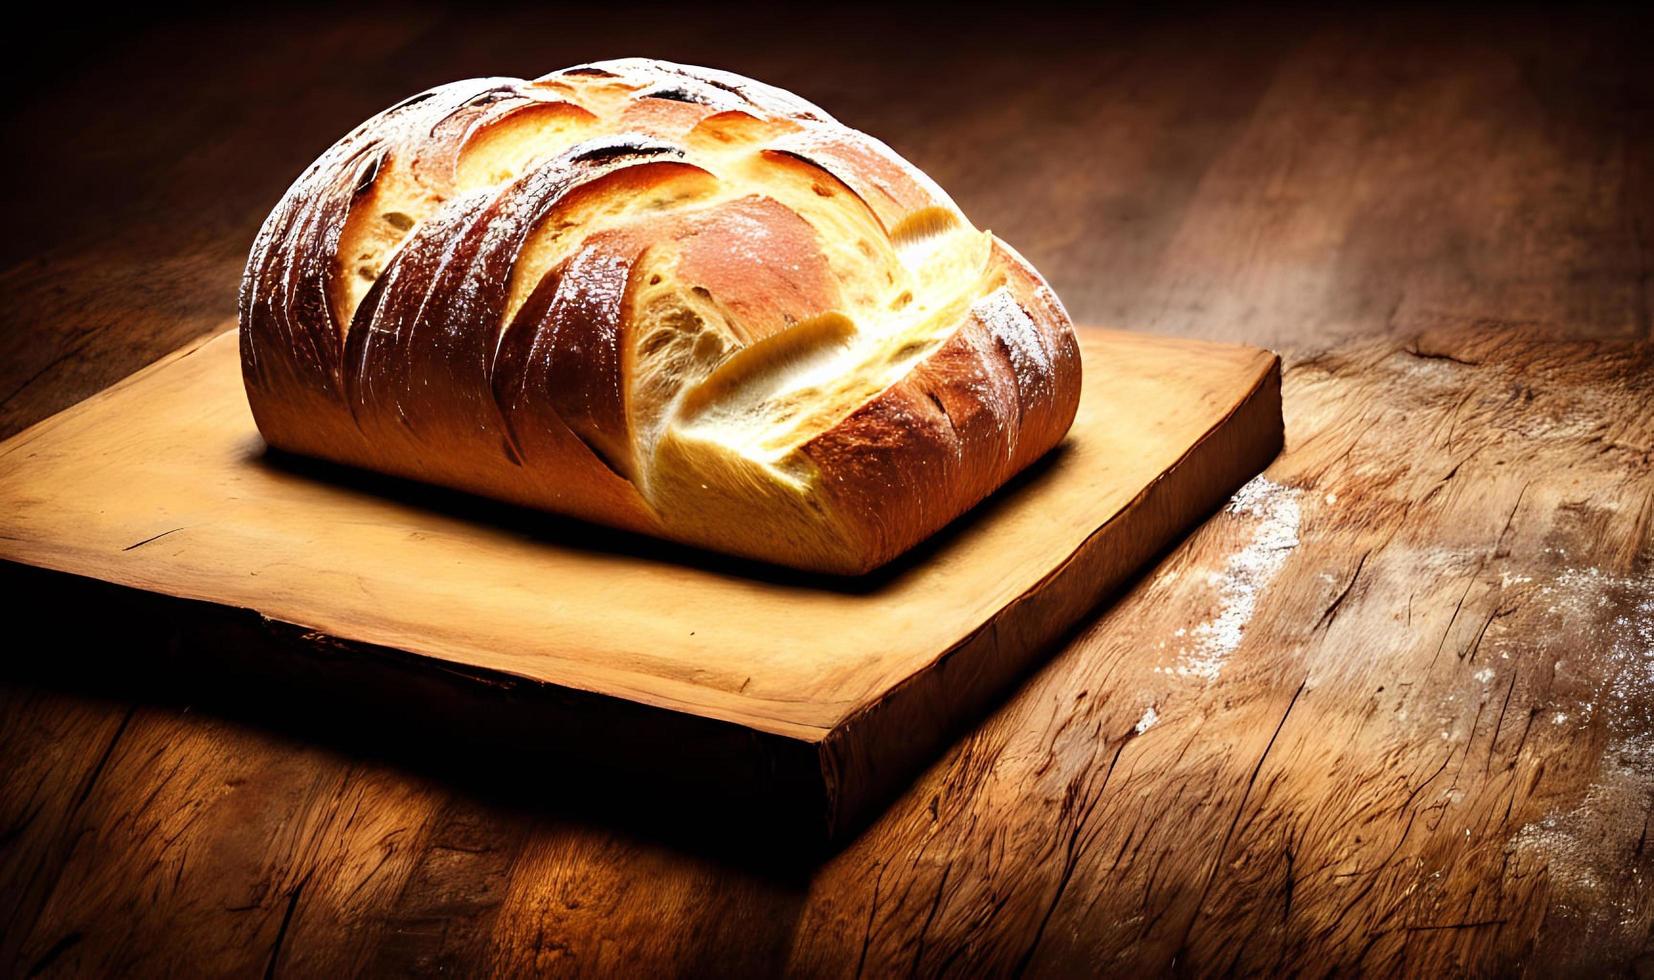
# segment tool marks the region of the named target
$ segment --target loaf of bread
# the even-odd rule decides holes
[[[271,446],[751,558],[817,571],[855,575],[882,565],[946,525],[1059,442],[1075,417],[1081,368],[1069,317],[1039,274],[1005,243],[971,226],[943,190],[888,148],[787,92],[724,72],[635,58],[576,67],[537,79],[485,78],[444,85],[406,100],[359,126],[303,173],[265,222],[252,249],[239,297],[244,383],[259,430]]]

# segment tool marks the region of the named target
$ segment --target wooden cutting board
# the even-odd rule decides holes
[[[234,329],[188,347],[0,445],[0,558],[51,601],[98,603],[98,615],[131,617],[131,630],[165,630],[204,649],[194,671],[242,669],[331,688],[347,707],[392,704],[403,722],[445,724],[459,740],[503,730],[509,740],[550,740],[648,777],[711,783],[793,798],[830,835],[855,825],[1103,598],[1267,464],[1282,446],[1279,359],[1259,349],[1083,329],[1084,396],[1069,439],[1034,469],[897,564],[858,581],[821,578],[718,557],[411,484],[265,453],[243,396]]]

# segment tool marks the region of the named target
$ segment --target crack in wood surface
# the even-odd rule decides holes
[[[1235,832],[1249,800],[1258,775],[1273,749],[1288,718],[1297,704],[1307,685],[1307,679],[1299,684],[1246,781],[1240,800],[1218,846],[1200,893],[1194,904],[1193,911],[1178,948],[1180,952],[1187,948],[1189,938],[1210,893]]]
[[[124,552],[132,551],[145,546],[149,544],[185,529],[184,527],[177,527],[145,538],[126,546],[121,549]]]

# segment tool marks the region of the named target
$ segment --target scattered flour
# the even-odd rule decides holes
[[[1158,722],[1159,718],[1155,707],[1150,705],[1135,726],[1135,732],[1140,735],[1144,733],[1154,726]]]
[[[1226,512],[1254,522],[1251,537],[1242,549],[1229,557],[1222,571],[1213,574],[1211,582],[1218,594],[1218,615],[1188,630],[1188,644],[1181,648],[1175,674],[1211,682],[1217,680],[1228,656],[1241,644],[1245,629],[1255,611],[1261,593],[1277,575],[1298,543],[1301,518],[1299,489],[1278,484],[1260,475],[1243,486],[1228,504]],[[1175,635],[1184,636],[1182,628]]]
[[[1576,923],[1592,941],[1634,951],[1644,940],[1647,924],[1637,896],[1647,888],[1638,878],[1633,853],[1642,840],[1654,783],[1654,575],[1618,576],[1596,568],[1569,568],[1537,591],[1560,634],[1586,640],[1607,650],[1602,677],[1576,714],[1583,723],[1599,715],[1607,735],[1597,776],[1577,806],[1524,825],[1510,840],[1511,852],[1545,867],[1553,912]],[[1569,714],[1557,710],[1551,720],[1558,725],[1568,723]],[[1603,609],[1624,610],[1609,617]]]

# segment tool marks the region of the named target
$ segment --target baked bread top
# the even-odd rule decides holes
[[[1069,317],[1036,271],[1001,240],[972,226],[940,188],[886,146],[791,94],[729,73],[637,58],[575,67],[537,79],[481,78],[435,88],[389,108],[334,145],[300,177],[266,221],[253,247],[241,290],[242,361],[252,412],[269,445],[815,572],[860,573],[881,565],[939,529],[1057,443],[1074,419],[1081,367]]]

